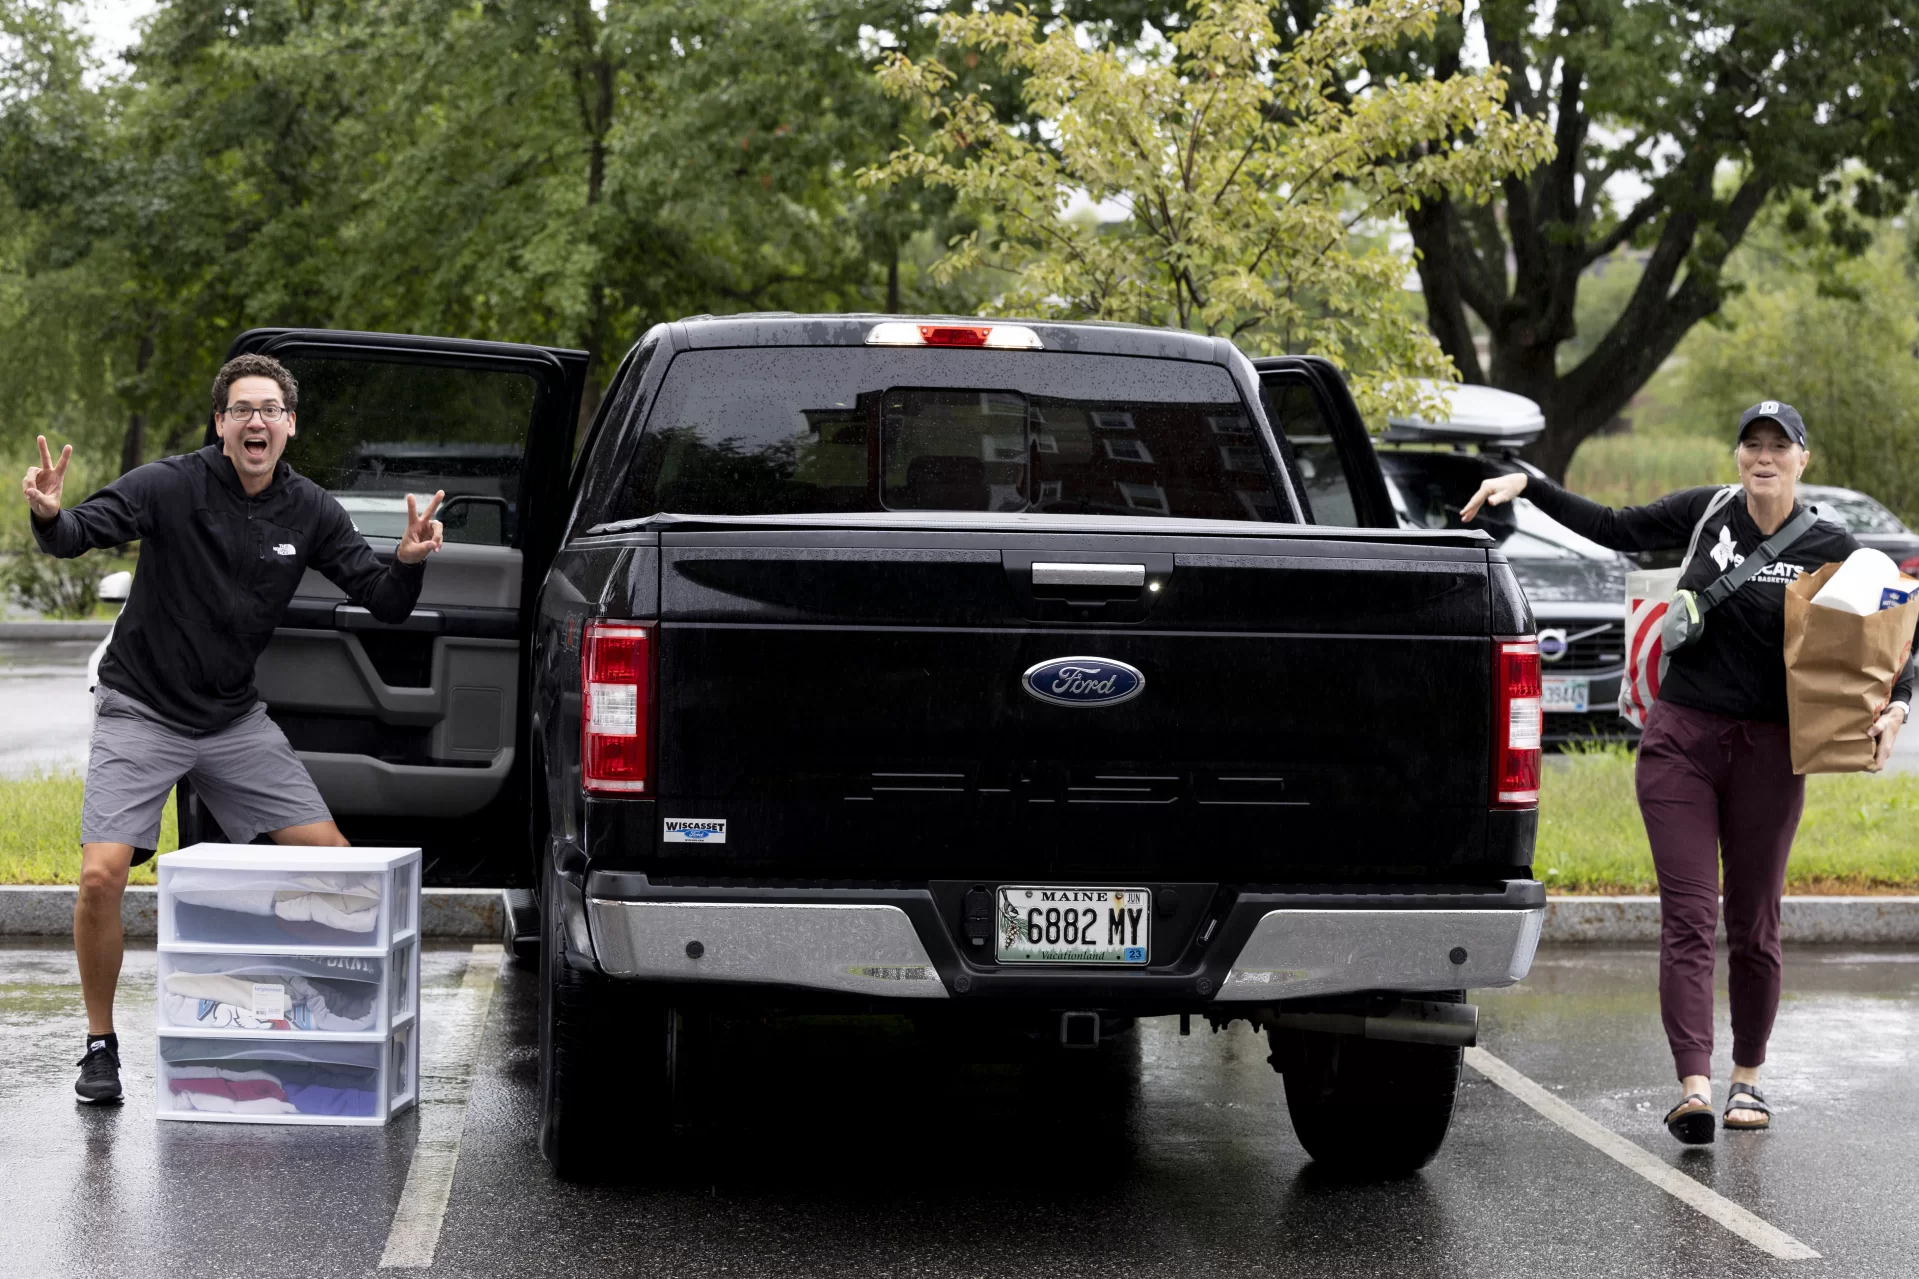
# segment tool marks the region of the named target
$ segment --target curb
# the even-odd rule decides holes
[[[95,641],[105,638],[111,629],[112,623],[103,621],[31,621],[27,622],[0,622],[0,641],[90,640]]]
[[[1834,896],[1787,896],[1782,901],[1781,940],[1789,944],[1919,944],[1919,896],[1838,897]],[[1584,897],[1549,897],[1542,935],[1544,943],[1646,944],[1659,942],[1659,900],[1656,896]],[[1722,919],[1717,935],[1723,940],[1725,933]]]
[[[428,939],[470,939],[497,940],[502,934],[501,895],[498,889],[427,888],[423,889],[420,932]],[[76,887],[68,886],[0,886],[0,936],[71,937]],[[122,901],[123,930],[126,938],[151,940],[157,935],[157,889],[152,886],[129,886]]]

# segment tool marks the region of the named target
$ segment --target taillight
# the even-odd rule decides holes
[[[649,788],[649,741],[651,718],[653,627],[625,621],[587,621],[582,640],[582,772],[584,789],[591,794],[645,794]]]
[[[1043,344],[1037,332],[1028,326],[1000,324],[930,324],[895,321],[887,321],[873,326],[866,338],[867,344],[980,348],[1008,350],[1043,350]]]
[[[1492,801],[1495,807],[1510,808],[1534,807],[1538,804],[1542,740],[1542,681],[1538,644],[1533,637],[1494,639],[1494,695],[1492,781]]]
[[[1909,576],[1919,577],[1919,554],[1901,561],[1899,566],[1902,572]]]

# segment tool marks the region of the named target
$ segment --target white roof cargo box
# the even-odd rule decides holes
[[[1485,386],[1420,380],[1422,389],[1440,394],[1447,402],[1450,412],[1445,420],[1435,423],[1416,416],[1392,416],[1383,440],[1400,443],[1476,443],[1520,448],[1541,436],[1546,425],[1539,404],[1523,396]]]

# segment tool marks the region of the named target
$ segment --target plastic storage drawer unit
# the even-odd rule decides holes
[[[421,854],[418,849],[293,848],[264,846],[201,844],[158,859],[160,943],[247,953],[356,950],[365,953],[386,953],[398,941],[417,935]]]
[[[161,1031],[182,1030],[197,1033],[287,1034],[298,1039],[311,1036],[378,1038],[414,1017],[417,1006],[418,942],[410,937],[394,946],[386,955],[284,954],[218,952],[162,949],[157,958],[158,1027]]]
[[[256,1038],[159,1035],[156,1112],[160,1119],[289,1124],[378,1125],[416,1101],[418,1069],[416,1027],[410,1023],[383,1040],[360,1042],[329,1040],[290,1040],[280,1035]]]

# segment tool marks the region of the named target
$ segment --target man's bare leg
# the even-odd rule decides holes
[[[113,1006],[123,955],[121,904],[134,851],[130,844],[110,843],[84,843],[82,869],[74,913],[74,941],[90,1035],[113,1033]]]
[[[269,837],[277,844],[293,846],[318,846],[349,847],[349,841],[341,834],[333,820],[288,827],[269,832]]]

